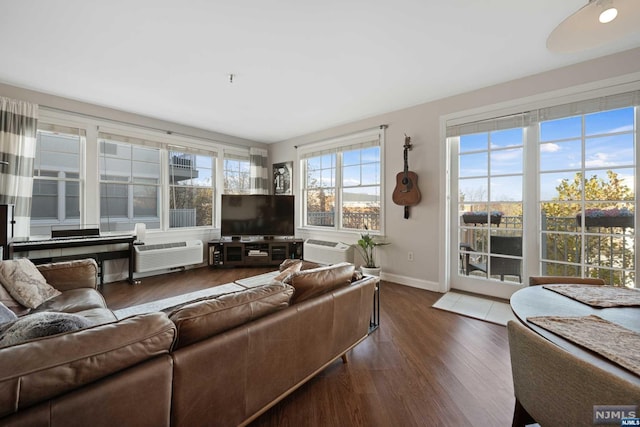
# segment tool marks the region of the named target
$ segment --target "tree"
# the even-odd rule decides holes
[[[634,192],[615,171],[608,170],[606,179],[593,175],[584,180],[581,172],[577,172],[572,179],[563,179],[556,188],[557,193],[552,202],[542,203],[543,229],[549,233],[544,233],[543,258],[575,264],[579,264],[584,255],[585,263],[596,266],[588,269],[585,275],[591,277],[600,277],[615,285],[623,285],[633,280],[623,271],[616,269],[632,269],[635,247],[627,244],[634,239],[624,237],[624,229],[609,227],[599,227],[596,235],[584,235],[578,234],[582,224],[577,222],[583,213],[580,200],[585,200],[587,209],[601,209],[628,208],[632,213],[634,209]],[[579,266],[554,263],[547,265],[545,275],[580,275]],[[613,267],[617,270],[597,267]],[[623,238],[618,237],[622,234]]]

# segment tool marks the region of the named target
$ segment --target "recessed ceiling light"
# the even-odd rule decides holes
[[[617,16],[618,15],[618,11],[617,9],[612,7],[605,10],[599,15],[599,21],[604,24],[609,23],[614,20]]]

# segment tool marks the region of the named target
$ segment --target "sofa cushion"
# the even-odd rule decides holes
[[[45,279],[34,264],[29,260],[25,258],[20,259],[0,261],[0,281],[4,287],[8,290],[12,297],[21,304],[30,308],[35,308],[50,298],[61,294],[60,292],[48,284]]]
[[[21,317],[13,321],[0,326],[0,347],[4,347],[30,341],[34,339],[77,330],[91,326],[92,322],[84,317],[72,314],[64,313],[44,312],[42,313],[36,313]]]
[[[4,287],[0,282],[0,303],[4,304],[4,305],[18,316],[21,316],[28,313],[31,309],[22,305],[12,297],[8,291]]]
[[[80,288],[66,291],[57,296],[46,301],[31,312],[52,311],[70,313],[77,313],[84,310],[99,308],[106,308],[107,304],[101,294],[94,289],[88,288]]]
[[[0,303],[0,324],[3,324],[17,319],[17,315],[11,310],[5,306],[1,301]]]
[[[329,291],[341,286],[350,285],[355,268],[352,263],[341,263],[297,272],[290,275],[286,281],[296,289],[291,303],[297,303]]]
[[[169,317],[175,324],[178,330],[178,335],[175,348],[183,347],[187,345],[207,338],[271,313],[287,307],[294,291],[292,287],[283,283],[274,281],[268,284],[236,292],[210,297],[185,305],[170,312]]]
[[[165,313],[157,312],[127,318],[119,321],[56,335],[8,347],[2,349],[2,363],[0,363],[0,417],[90,384],[154,357],[168,353],[175,337],[175,326],[170,322]]]
[[[61,291],[79,288],[97,288],[97,281],[98,267],[96,262],[93,258],[65,261],[60,261],[52,263],[38,265],[37,268],[49,284]]]

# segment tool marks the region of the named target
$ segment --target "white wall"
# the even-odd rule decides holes
[[[383,278],[405,284],[432,290],[445,291],[446,240],[444,212],[445,194],[445,144],[441,129],[441,120],[443,116],[493,105],[515,103],[538,96],[543,93],[558,93],[572,87],[597,83],[608,84],[605,80],[640,72],[640,48],[485,88],[347,124],[274,144],[270,148],[272,162],[296,160],[296,150],[294,146],[336,137],[383,124],[387,124],[385,153],[385,176],[386,188],[384,199],[386,208],[385,233],[392,244],[379,252],[383,271]],[[418,185],[423,196],[420,205],[411,208],[411,214],[408,220],[403,219],[403,207],[394,205],[391,199],[397,173],[403,169],[403,146],[405,133],[412,137],[413,149],[409,155],[409,167],[419,175]],[[356,235],[324,235],[299,229],[299,237],[323,237],[328,240],[352,242]],[[294,194],[299,194],[299,165],[295,164]],[[414,251],[414,262],[408,261],[407,256],[408,251]],[[473,71],[470,65],[470,80]]]

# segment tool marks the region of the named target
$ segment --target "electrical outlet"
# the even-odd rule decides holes
[[[408,261],[414,261],[414,255],[413,251],[409,251],[408,254]]]

